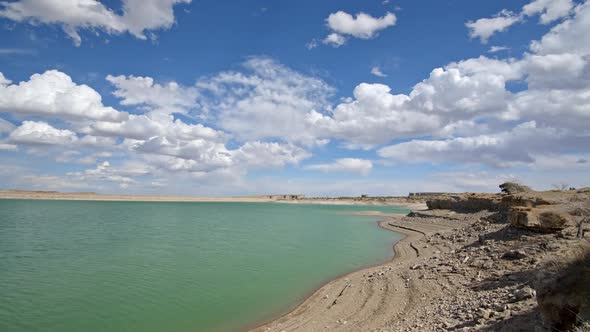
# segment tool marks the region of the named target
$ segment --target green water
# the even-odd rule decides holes
[[[373,210],[392,212],[394,208],[380,207],[299,205],[266,203],[162,203],[0,200],[0,331],[50,331],[63,332],[122,331],[165,332],[238,330],[285,312],[322,283],[343,273],[383,261],[391,256],[391,245],[397,235],[378,228],[373,217],[351,215],[355,211]]]

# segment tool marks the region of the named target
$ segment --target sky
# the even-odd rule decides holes
[[[210,196],[293,193],[315,196],[400,195],[422,191],[497,191],[501,182],[515,180],[541,190],[564,184],[574,187],[590,186],[590,1],[558,0],[499,1],[323,0],[233,0],[19,0],[0,2],[0,188],[131,194],[199,195]]]

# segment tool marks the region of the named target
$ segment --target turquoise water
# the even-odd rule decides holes
[[[377,228],[374,217],[353,215],[349,212],[369,210],[392,212],[394,208],[380,207],[301,205],[266,203],[166,203],[0,200],[0,331],[60,331],[141,331],[146,332],[231,331],[250,326],[286,311],[324,282],[343,273],[383,261],[391,256],[391,245],[398,235]]]

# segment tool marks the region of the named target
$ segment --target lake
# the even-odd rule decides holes
[[[278,203],[124,202],[15,200],[0,200],[0,331],[9,332],[53,331],[57,332],[130,331],[157,332],[232,331],[255,325],[287,311],[325,282],[342,274],[389,259],[392,254],[391,244],[402,236],[380,229],[375,222],[379,217],[353,215],[357,211],[408,212],[408,210],[388,207],[282,204]]]

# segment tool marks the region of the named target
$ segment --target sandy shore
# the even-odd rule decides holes
[[[365,331],[378,330],[383,327],[392,325],[420,305],[421,294],[429,289],[416,289],[408,285],[404,272],[420,258],[431,256],[433,253],[449,249],[442,246],[422,247],[418,248],[416,244],[426,235],[437,233],[443,233],[464,225],[464,223],[450,222],[401,221],[403,215],[382,215],[386,219],[378,222],[382,228],[403,234],[403,238],[393,246],[394,255],[391,260],[383,264],[354,272],[327,283],[290,312],[275,320],[252,330],[256,332],[265,331]],[[381,215],[377,212],[371,215]]]

